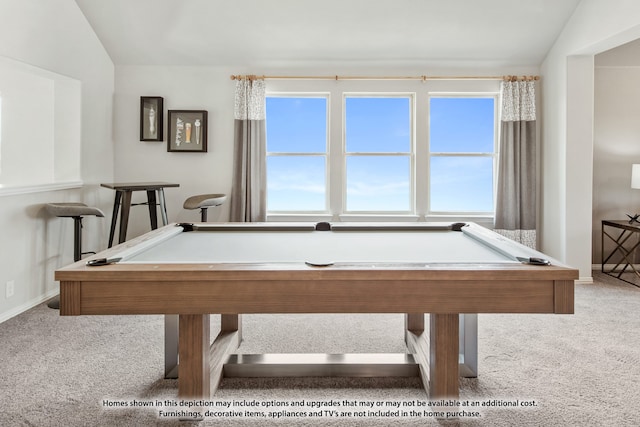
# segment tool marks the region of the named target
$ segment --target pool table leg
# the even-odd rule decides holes
[[[453,314],[438,314],[430,313],[430,355],[429,366],[430,372],[429,395],[431,399],[436,398],[448,398],[457,399],[459,395],[459,385],[458,381],[459,373],[459,316],[457,313]]]
[[[178,385],[178,394],[180,398],[209,398],[211,393],[210,386],[210,364],[209,360],[210,338],[210,315],[206,314],[202,315],[199,314],[195,315],[179,315],[179,359],[180,363]]]
[[[211,369],[210,373],[211,383],[211,393],[213,394],[218,388],[224,375],[224,367],[230,355],[235,353],[239,346],[242,340],[242,316],[239,314],[221,314],[221,325],[220,332],[211,345],[210,350],[210,363]]]
[[[178,364],[179,342],[179,315],[165,315],[164,329],[165,349],[165,379],[177,379],[179,368]],[[219,347],[220,337],[225,334],[234,334],[230,340],[235,340],[236,344],[230,351],[235,351],[242,340],[242,324],[241,315],[237,314],[222,314],[220,322],[221,324],[221,335],[216,340],[216,347]],[[214,391],[219,380],[214,380],[217,373],[215,367],[211,369],[215,384],[212,383],[212,392]],[[215,357],[211,356],[213,366],[215,361]]]
[[[458,375],[460,371],[459,364],[459,324],[460,320],[458,314],[430,314],[429,338],[424,329],[425,319],[423,313],[406,313],[405,318],[405,340],[409,350],[420,367],[420,375],[425,389],[430,399],[449,398],[457,399],[459,395]]]

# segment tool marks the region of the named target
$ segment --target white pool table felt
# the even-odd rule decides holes
[[[517,262],[462,232],[456,231],[243,231],[204,231],[184,232],[176,231],[139,249],[132,255],[125,255],[121,262],[132,263],[303,263],[308,262],[316,264],[341,263],[508,263]]]

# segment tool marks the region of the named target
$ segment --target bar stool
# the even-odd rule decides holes
[[[94,207],[90,207],[83,203],[71,202],[64,202],[60,203],[48,203],[45,207],[48,213],[53,216],[62,217],[69,217],[74,219],[74,261],[80,260],[83,254],[81,246],[82,246],[82,218],[85,216],[105,217],[103,213],[100,209]],[[49,308],[59,309],[59,297],[58,297],[51,300],[48,304]],[[87,253],[95,253],[93,252],[84,252]]]
[[[202,195],[195,195],[190,197],[186,199],[183,205],[183,208],[191,210],[200,209],[201,213],[201,222],[207,222],[207,211],[209,207],[213,207],[222,205],[226,200],[227,196],[223,194],[204,194]]]

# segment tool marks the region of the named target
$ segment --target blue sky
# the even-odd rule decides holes
[[[464,153],[479,152],[490,153],[494,151],[494,132],[495,98],[434,98],[430,99],[429,136],[430,152]],[[485,157],[463,157],[444,156],[430,158],[430,183],[431,211],[493,211],[493,159]]]
[[[346,210],[351,211],[408,211],[411,207],[410,197],[411,105],[411,99],[407,97],[346,97],[344,105],[346,150]],[[327,99],[323,97],[309,98],[267,97],[267,152],[272,153],[297,153],[290,156],[269,156],[268,161],[268,211],[323,211],[326,207],[326,157],[310,153],[325,153],[327,149]],[[430,116],[415,120],[429,120],[429,140],[431,152],[450,153],[493,152],[494,140],[494,98],[435,98],[430,98]],[[485,157],[451,156],[436,156],[430,160],[430,202],[432,211],[491,211],[493,207],[492,159]]]
[[[327,98],[291,98],[267,97],[267,152],[304,153],[325,153],[327,149]],[[305,210],[322,211],[326,209],[326,156],[299,156],[273,157],[267,158],[268,210],[287,211]]]

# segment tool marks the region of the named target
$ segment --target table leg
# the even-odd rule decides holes
[[[459,373],[461,377],[474,378],[478,377],[478,351],[477,324],[478,314],[473,313],[459,314]],[[418,338],[411,338],[421,335],[424,331],[425,317],[423,313],[409,313],[405,315],[405,342],[409,348],[418,352],[420,345],[414,343]],[[420,356],[417,357],[420,364],[424,362]],[[428,357],[423,360],[428,360]]]
[[[210,347],[210,364],[211,370],[210,381],[211,393],[215,393],[219,386],[224,375],[225,364],[228,360],[230,355],[234,354],[242,341],[242,322],[240,314],[221,314],[221,325],[220,332]]]
[[[179,345],[179,319],[178,315],[165,315],[164,337],[165,347],[165,379],[177,379],[179,376],[179,365],[178,361]],[[241,315],[237,314],[221,314],[221,333],[235,333],[238,344],[233,349],[234,351],[242,340],[242,324]],[[220,373],[223,371],[220,368]]]
[[[233,332],[237,331],[239,336],[240,340],[242,339],[242,316],[239,314],[221,314],[221,332]]]
[[[115,196],[111,222],[109,239],[108,248],[112,247],[114,238],[117,219],[120,206],[121,198],[121,194],[119,191],[115,191]]]
[[[160,206],[160,211],[163,224],[163,225],[167,225],[168,223],[168,218],[164,192],[163,188],[160,188],[156,191],[158,191],[158,202]]]
[[[157,206],[156,199],[155,190],[147,190],[147,203],[149,211],[151,229],[158,229],[157,216]]]
[[[438,314],[430,313],[430,374],[429,395],[431,399],[442,398],[458,399],[459,395],[459,386],[458,382],[459,370],[459,314]]]
[[[130,211],[131,204],[132,192],[128,190],[122,191],[116,191],[122,193],[122,202],[120,220],[119,239],[119,243],[126,241],[126,237],[128,224],[128,220]]]
[[[179,345],[178,341],[179,331],[179,324],[178,315],[165,315],[164,325],[165,359],[165,378],[170,379],[174,379],[178,378],[178,359]]]
[[[405,331],[409,330],[410,331],[424,331],[424,313],[405,313]],[[406,342],[406,336],[405,339]]]
[[[178,384],[178,394],[180,398],[204,398],[208,399],[210,396],[210,364],[209,359],[210,337],[210,315],[207,314],[203,315],[179,315],[179,356],[180,364]]]

